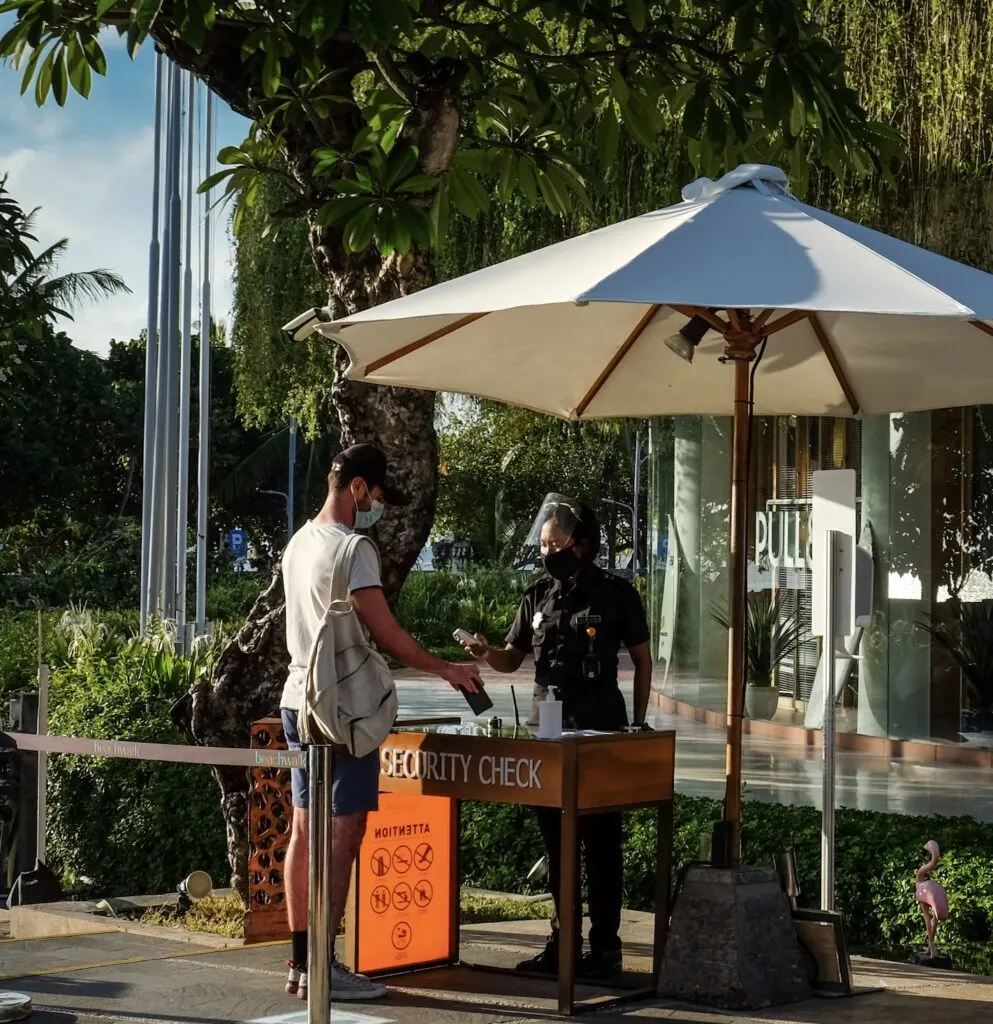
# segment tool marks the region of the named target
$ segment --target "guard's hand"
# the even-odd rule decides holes
[[[446,663],[446,670],[443,677],[454,689],[462,689],[472,692],[481,692],[483,688],[482,680],[477,666],[473,663],[450,663]]]
[[[490,650],[487,638],[484,635],[477,633],[474,638],[474,642],[464,641],[460,641],[461,645],[471,656],[477,660],[484,659]]]

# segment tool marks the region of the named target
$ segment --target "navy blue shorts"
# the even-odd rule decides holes
[[[379,760],[378,749],[361,758],[356,758],[340,747],[335,747],[333,754],[332,811],[333,816],[353,815],[378,810]],[[292,804],[294,808],[306,809],[309,805],[309,789],[306,769],[291,769]],[[300,750],[301,746],[297,724],[298,712],[282,707],[281,714],[285,739],[290,750]]]

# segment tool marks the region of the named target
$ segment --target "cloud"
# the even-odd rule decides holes
[[[0,175],[8,173],[7,189],[24,208],[40,207],[34,226],[41,246],[68,237],[70,245],[59,272],[106,268],[121,275],[133,293],[86,305],[75,311],[74,321],[59,325],[82,347],[104,353],[112,340],[135,337],[147,324],[148,269],[153,175],[154,62],[150,57],[134,64],[111,45],[109,55],[110,73],[88,101],[72,94],[66,109],[49,104],[38,110],[30,94],[19,97],[19,75],[0,65]],[[233,250],[225,215],[215,216],[212,294],[214,317],[226,321],[232,305],[231,268]],[[243,138],[242,120],[225,111],[218,124],[218,147]],[[201,198],[197,196],[194,214],[194,254],[199,252]],[[194,255],[194,278],[200,280],[199,259]],[[199,166],[194,172],[195,186],[202,175]]]

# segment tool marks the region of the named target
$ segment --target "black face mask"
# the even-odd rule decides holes
[[[581,563],[574,547],[569,547],[543,556],[543,565],[548,574],[560,582],[565,581],[575,576],[581,567]]]

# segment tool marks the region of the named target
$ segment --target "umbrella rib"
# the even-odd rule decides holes
[[[680,305],[671,305],[671,308],[675,311],[690,318],[699,317],[704,320],[715,330],[723,336],[728,329],[729,325],[719,317],[704,308],[700,307]]]
[[[993,327],[981,320],[973,320],[968,322],[981,331],[993,337]]]
[[[652,304],[643,315],[591,387],[576,408],[576,417],[581,417],[624,358],[661,308],[660,304]]]
[[[810,311],[802,310],[794,310],[773,321],[763,328],[761,333],[767,337],[800,321],[812,315]]]
[[[829,337],[816,313],[811,312],[806,314],[809,319],[814,332],[824,352],[849,405],[853,416],[857,416],[860,411],[860,405],[851,386],[848,381]]]
[[[366,376],[397,360],[402,358],[466,326],[487,315],[489,311],[467,314],[450,324],[387,354],[369,363],[366,367],[363,375]]]

